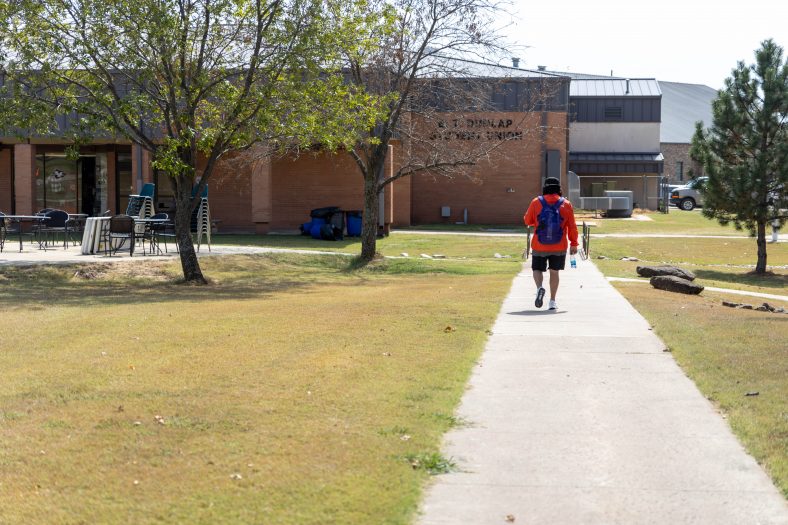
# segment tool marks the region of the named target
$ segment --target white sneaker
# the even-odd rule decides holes
[[[550,300],[549,303],[549,310],[557,310],[557,304],[555,300]]]

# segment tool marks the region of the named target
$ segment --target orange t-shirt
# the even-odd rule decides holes
[[[572,205],[568,200],[564,199],[564,201],[559,209],[559,213],[562,219],[562,229],[564,234],[560,242],[556,244],[546,245],[540,243],[536,234],[532,235],[531,242],[531,249],[536,254],[552,254],[565,253],[569,245],[574,246],[578,246],[578,232],[576,224]],[[532,200],[524,216],[524,225],[537,227],[538,223],[538,217],[542,209],[541,203],[537,197]],[[555,194],[543,195],[547,203],[551,205],[555,204],[561,196]]]

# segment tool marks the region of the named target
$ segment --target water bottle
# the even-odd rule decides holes
[[[570,254],[570,266],[572,269],[576,269],[577,268],[577,264],[576,255],[574,254]]]

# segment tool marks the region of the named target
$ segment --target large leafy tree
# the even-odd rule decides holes
[[[318,143],[330,149],[348,141],[345,137],[373,106],[367,94],[344,83],[339,71],[339,49],[356,47],[355,27],[345,24],[341,7],[357,5],[346,0],[332,7],[329,0],[14,0],[16,11],[9,19],[14,81],[18,94],[71,115],[70,131],[76,140],[109,132],[126,137],[152,153],[154,167],[172,177],[176,196],[175,226],[184,278],[191,282],[205,282],[190,235],[190,217],[196,202],[191,195],[200,193],[220,160],[233,152],[265,149],[270,151],[304,143]]]
[[[700,161],[709,177],[704,189],[704,216],[717,219],[721,224],[733,223],[737,229],[746,229],[757,238],[757,261],[755,273],[764,274],[767,268],[766,227],[772,222],[782,226],[788,217],[786,193],[788,189],[788,70],[788,64],[783,58],[783,48],[770,39],[765,41],[755,53],[756,62],[748,66],[740,61],[713,104],[713,124],[707,131],[698,123],[693,140],[691,154],[694,159]]]
[[[355,143],[349,144],[347,150],[355,161],[363,178],[364,196],[361,261],[368,262],[376,256],[380,196],[387,186],[399,179],[418,173],[449,177],[468,175],[468,168],[489,157],[507,138],[476,141],[446,140],[452,133],[467,133],[465,129],[453,129],[456,123],[464,123],[463,112],[473,113],[478,119],[481,112],[492,110],[492,84],[479,76],[480,61],[488,63],[511,53],[494,20],[509,4],[498,0],[373,0],[370,4],[354,10],[352,16],[366,32],[362,34],[369,45],[344,49],[348,78],[351,84],[375,96],[379,118],[361,132]],[[402,140],[403,154],[397,157],[398,167],[390,173],[385,170],[390,144],[395,139]],[[545,98],[537,96],[523,102],[532,108]],[[448,118],[447,111],[454,112],[453,119]]]
[[[24,85],[12,81],[9,75],[8,64],[13,64],[14,53],[11,48],[12,34],[11,30],[13,17],[18,14],[21,0],[0,0],[0,137],[7,137],[14,136],[22,139],[33,134],[46,133],[52,128],[56,111],[51,105],[41,102],[32,97],[27,96]]]

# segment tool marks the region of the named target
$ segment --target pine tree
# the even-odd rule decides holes
[[[733,222],[737,229],[745,229],[757,238],[757,255],[756,274],[764,274],[767,268],[766,227],[772,223],[782,226],[788,217],[786,194],[788,187],[788,65],[783,59],[783,49],[769,38],[755,53],[756,62],[748,66],[740,61],[713,104],[713,125],[706,131],[697,123],[690,156],[702,163],[704,170],[709,177],[704,189],[704,216],[716,219],[723,225]]]

